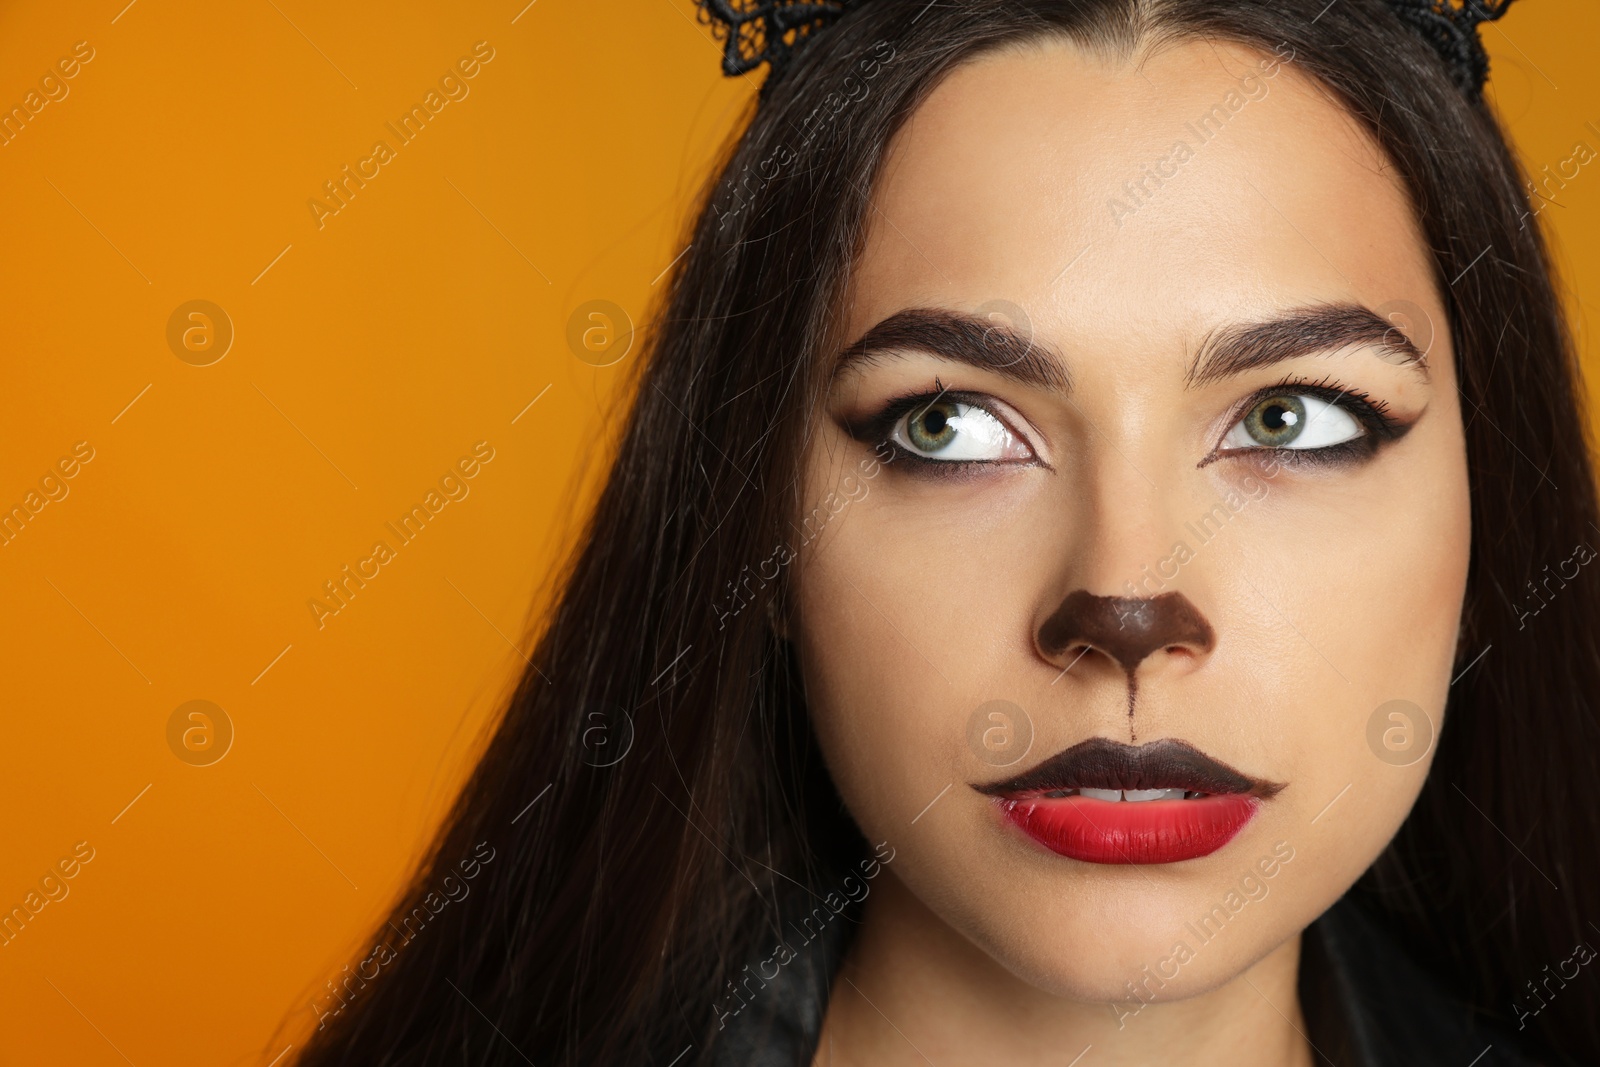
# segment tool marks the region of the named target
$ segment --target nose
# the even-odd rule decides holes
[[[1037,636],[1038,649],[1048,660],[1064,667],[1092,648],[1117,662],[1131,677],[1142,662],[1155,652],[1176,648],[1196,655],[1210,653],[1216,641],[1211,627],[1191,601],[1180,592],[1170,592],[1147,598],[1105,597],[1078,590],[1068,595],[1055,611],[1041,623]]]
[[[1135,707],[1138,668],[1156,652],[1175,651],[1198,656],[1208,654],[1215,646],[1214,631],[1196,606],[1180,592],[1170,592],[1147,598],[1103,597],[1081,589],[1071,593],[1040,625],[1035,639],[1040,654],[1066,671],[1089,651],[1097,651],[1117,663],[1127,675],[1130,731]]]

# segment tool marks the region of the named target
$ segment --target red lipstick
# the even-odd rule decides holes
[[[995,798],[1001,816],[1041,845],[1061,855],[1086,862],[1108,864],[1155,864],[1176,862],[1208,855],[1223,847],[1254,817],[1262,802],[1284,788],[1280,783],[1258,782],[1181,741],[1169,738],[1136,747],[1097,737],[1079,744],[1008,780],[972,787]]]
[[[1058,799],[999,800],[999,806],[1007,819],[1039,843],[1061,855],[1091,863],[1112,864],[1159,864],[1197,858],[1219,850],[1254,816],[1258,801],[1249,796],[1225,795],[1193,799],[1109,802],[1076,795]]]

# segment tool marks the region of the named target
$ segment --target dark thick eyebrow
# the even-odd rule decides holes
[[[1070,390],[1070,378],[1056,351],[1005,323],[944,309],[914,308],[900,311],[879,322],[840,353],[832,374],[835,380],[850,369],[872,364],[877,357],[895,351],[920,351],[1001,375],[1024,385],[1065,393]]]
[[[1426,355],[1415,347],[1400,328],[1363,305],[1349,303],[1318,305],[1294,310],[1272,320],[1227,325],[1211,332],[1204,339],[1184,382],[1190,389],[1299,356],[1329,354],[1355,345],[1381,348],[1388,359],[1398,365],[1413,367],[1425,381],[1430,377]]]

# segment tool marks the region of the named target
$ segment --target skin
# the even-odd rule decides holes
[[[1445,316],[1410,204],[1379,150],[1290,60],[1262,75],[1263,55],[1239,47],[1186,41],[1131,60],[1052,41],[985,55],[947,76],[895,138],[874,193],[867,241],[838,325],[842,348],[888,316],[912,307],[969,313],[1003,299],[1071,378],[1070,393],[1028,384],[907,346],[836,377],[806,445],[805,501],[850,497],[799,556],[792,612],[779,626],[797,644],[818,738],[844,801],[870,841],[892,845],[827,1011],[817,1064],[1066,1064],[1092,1044],[1086,1063],[1311,1064],[1295,989],[1301,933],[1356,880],[1396,832],[1422,787],[1430,758],[1398,766],[1377,757],[1367,739],[1373,711],[1394,698],[1417,704],[1438,733],[1456,651],[1471,532],[1463,429]],[[973,785],[1001,780],[1089,737],[1128,741],[1179,738],[1252,777],[1286,785],[1231,842],[1207,857],[1161,865],[1096,865],[1052,854],[1005,822]],[[1184,540],[1193,554],[1158,591],[1182,591],[1216,631],[1213,649],[1160,651],[1141,664],[1131,721],[1126,674],[1105,654],[1085,654],[1068,672],[1035,641],[1041,623],[1074,589],[1118,597]],[[1410,430],[1363,461],[1274,466],[1266,451],[1215,454],[1251,396],[1297,375],[1379,399]],[[1425,374],[1370,345],[1320,352],[1191,387],[1185,374],[1213,331],[1325,302],[1389,308],[1398,300],[1422,312],[1409,335],[1429,347]],[[980,395],[1034,458],[935,470],[902,458],[873,469],[873,442],[849,431],[898,397],[946,388]],[[1169,178],[1134,203],[1124,189],[1214,105],[1254,70],[1254,94]],[[987,763],[967,740],[968,715],[995,698],[1019,705],[1035,734],[1027,757],[1006,769]],[[1217,938],[1203,944],[1185,929],[1254,873],[1256,889]],[[1128,987],[1182,941],[1193,955],[1141,1005]],[[1204,545],[1186,528],[1230,492],[1247,503]],[[1255,867],[1275,849],[1293,852],[1267,879]]]

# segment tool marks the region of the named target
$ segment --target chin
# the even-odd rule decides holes
[[[907,891],[982,957],[969,959],[967,967],[991,963],[1034,991],[1083,1003],[1159,1002],[1185,999],[1220,987],[1286,943],[1312,922],[1360,874],[1360,868],[1328,870],[1329,856],[1294,847],[1269,825],[1253,826],[1211,855],[1182,862],[1150,865],[1085,863],[1055,855],[1015,830],[994,839],[995,848],[964,848],[962,861],[940,863],[909,848],[898,872]]]
[[[962,931],[989,957],[1023,984],[1047,995],[1084,1003],[1158,1002],[1186,999],[1222,986],[1296,933],[1295,916],[1263,910],[1206,942],[1184,927],[1183,915],[1199,911],[1204,905],[1185,895],[1145,895],[1145,899],[1126,902],[1096,898],[1040,910],[1024,922],[1011,915],[1001,924],[994,913],[971,916],[977,927]]]

